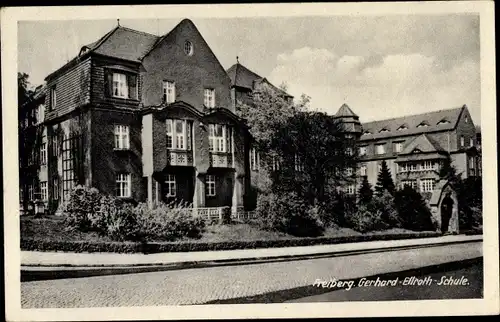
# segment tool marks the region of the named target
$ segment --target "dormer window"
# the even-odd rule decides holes
[[[468,123],[468,117],[466,114],[465,119],[465,123]]]
[[[369,131],[365,131],[364,133],[363,131],[363,135],[369,135],[373,134]]]
[[[425,121],[421,122],[421,123],[417,125],[417,128],[423,127],[427,127],[430,125]]]
[[[408,128],[406,125],[402,125],[396,130],[401,131],[409,129]]]
[[[380,133],[386,133],[390,131],[386,128],[382,128],[379,132]]]
[[[193,49],[193,45],[190,41],[186,41],[184,45],[184,51],[186,55],[190,56],[192,55],[194,50]]]
[[[448,120],[444,119],[440,120],[437,124],[438,125],[442,125],[450,123]]]

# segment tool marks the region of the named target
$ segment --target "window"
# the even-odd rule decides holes
[[[56,88],[55,86],[50,89],[50,109],[52,110],[56,108],[57,98],[56,92]]]
[[[427,127],[430,125],[426,122],[425,121],[421,122],[421,123],[417,125],[417,128],[423,127]]]
[[[367,148],[366,146],[362,146],[359,148],[359,152],[360,156],[362,156],[366,155]]]
[[[276,171],[280,170],[280,161],[277,155],[272,155],[271,160],[271,165],[272,171]]]
[[[363,131],[363,135],[368,135],[373,134],[369,131],[365,131],[364,133]]]
[[[215,182],[215,176],[213,175],[207,175],[206,180],[206,195],[209,196],[214,196],[216,195]]]
[[[125,125],[115,125],[114,135],[115,139],[115,149],[121,149],[119,150],[129,149],[129,126]]]
[[[166,177],[165,183],[166,187],[166,197],[175,197],[176,195],[176,184],[175,175],[169,174]]]
[[[376,147],[376,154],[381,155],[379,154],[384,154],[385,152],[385,144],[377,144]]]
[[[418,165],[415,163],[412,163],[408,164],[408,171],[409,171],[413,172],[418,171]]]
[[[125,74],[117,73],[113,73],[113,95],[114,97],[127,98],[129,97],[128,90],[127,77]]]
[[[294,160],[294,165],[295,171],[303,171],[304,169],[303,163],[300,157],[296,154],[295,153]]]
[[[465,145],[465,139],[463,135],[462,137],[461,135],[460,140],[461,147],[464,147]]]
[[[406,186],[410,187],[414,189],[416,189],[417,185],[417,184],[416,180],[403,180],[401,183],[401,187],[404,188]]]
[[[346,189],[346,193],[350,195],[354,195],[355,193],[355,185],[348,185]]]
[[[422,170],[430,170],[434,169],[434,162],[430,161],[424,161],[422,165]]]
[[[164,81],[163,84],[163,101],[166,103],[171,103],[175,102],[175,83],[170,81]]]
[[[77,138],[76,137],[72,138],[67,138],[63,140],[62,153],[62,163],[63,185],[63,199],[66,200],[69,194],[73,188],[75,184],[76,180],[75,166],[76,160],[76,148]]]
[[[367,166],[365,165],[361,165],[360,170],[360,175],[362,176],[366,176],[367,174]]]
[[[131,196],[131,175],[128,173],[119,173],[121,174],[117,174],[116,181],[116,196],[119,197],[123,198],[127,198]]]
[[[257,152],[255,148],[252,148],[250,152],[250,159],[251,169],[255,171],[259,169],[259,153]]]
[[[394,152],[396,153],[400,153],[403,149],[403,142],[395,142],[394,145]]]
[[[59,199],[59,181],[58,177],[54,177],[53,179],[52,177],[52,188],[51,186],[52,194],[52,199],[57,200]]]
[[[184,120],[166,119],[167,144],[167,148],[172,149],[187,150],[191,150],[192,146],[192,122],[188,120]]]
[[[474,146],[474,142],[473,138],[470,138],[470,147],[473,147]]]
[[[401,131],[409,129],[408,128],[406,125],[402,125],[396,130]]]
[[[34,199],[34,192],[33,185],[31,184],[29,184],[28,189],[28,200],[33,201]]]
[[[353,155],[353,151],[351,147],[347,147],[346,150],[346,155],[351,156]]]
[[[193,49],[193,45],[190,41],[186,41],[184,45],[184,51],[186,55],[190,56],[192,55],[194,50]]]
[[[407,172],[408,170],[407,164],[406,163],[402,163],[398,165],[398,172]]]
[[[385,128],[382,129],[378,132],[381,133],[385,133],[389,132],[389,130]]]
[[[41,182],[40,182],[41,200],[46,201],[48,200],[48,191],[47,182],[45,181]]]
[[[232,152],[231,140],[232,134],[232,128],[227,125],[215,124],[209,124],[209,147],[210,151],[215,152]]]
[[[353,169],[351,167],[347,167],[346,170],[346,175],[348,176],[352,176],[353,174]]]
[[[51,156],[53,157],[57,157],[58,155],[59,148],[58,145],[58,139],[57,135],[54,134],[52,137],[52,145]]]
[[[469,167],[470,169],[474,169],[474,165],[475,161],[473,156],[470,156],[469,159]]]
[[[420,182],[420,188],[421,192],[432,192],[434,189],[434,179],[421,179]]]
[[[438,125],[442,125],[450,123],[448,120],[444,119],[440,120],[437,124]]]
[[[468,117],[469,116],[465,115],[465,123],[468,123]]]
[[[214,108],[215,106],[215,93],[214,89],[205,89],[204,92],[204,105],[209,108]]]
[[[40,148],[40,164],[42,165],[46,165],[47,163],[47,143],[45,140],[45,136],[42,140],[42,142]]]

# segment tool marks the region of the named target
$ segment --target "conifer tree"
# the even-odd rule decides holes
[[[373,195],[373,191],[371,186],[369,182],[368,181],[366,176],[364,176],[358,195],[359,195],[359,203],[364,204],[365,204],[369,203],[372,199]]]
[[[387,190],[389,193],[393,194],[395,190],[395,186],[389,169],[388,168],[387,163],[383,160],[381,165],[381,169],[379,172],[375,189],[377,195],[382,195],[383,191]]]

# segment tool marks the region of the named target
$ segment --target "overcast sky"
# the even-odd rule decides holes
[[[240,63],[277,85],[286,82],[291,94],[297,97],[304,93],[312,97],[311,107],[332,114],[345,102],[359,115],[362,121],[367,121],[456,107],[467,104],[476,125],[480,120],[480,72],[479,15],[456,15],[422,16],[351,16],[207,19],[192,19],[215,54],[226,69],[236,62],[236,56],[240,56]],[[18,70],[29,74],[32,85],[42,84],[44,77],[77,55],[81,46],[93,42],[116,26],[116,20],[36,22],[20,22],[18,32]],[[181,21],[181,19],[145,20],[120,20],[123,26],[155,34],[165,34]]]

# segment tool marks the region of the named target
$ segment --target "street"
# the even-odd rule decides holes
[[[349,291],[328,292],[321,297],[307,298],[318,295],[318,290],[325,294],[326,290],[311,286],[319,279],[326,280],[334,278],[345,280],[394,272],[417,269],[421,267],[482,257],[482,241],[442,246],[355,255],[349,256],[257,264],[201,268],[133,274],[25,282],[21,284],[22,308],[60,308],[175,305],[217,303],[261,303],[284,302],[292,300],[307,301],[320,301],[357,300],[361,298],[376,300],[394,298],[395,294],[404,294],[403,287],[395,288],[391,291],[372,288],[354,288]],[[454,269],[447,268],[454,276],[465,275],[470,281],[468,288],[474,289],[475,298],[482,290],[482,266],[476,264],[467,268]],[[411,287],[410,298],[441,298],[439,287],[423,288]],[[435,271],[439,276],[444,275]],[[448,294],[443,296],[454,297]]]

